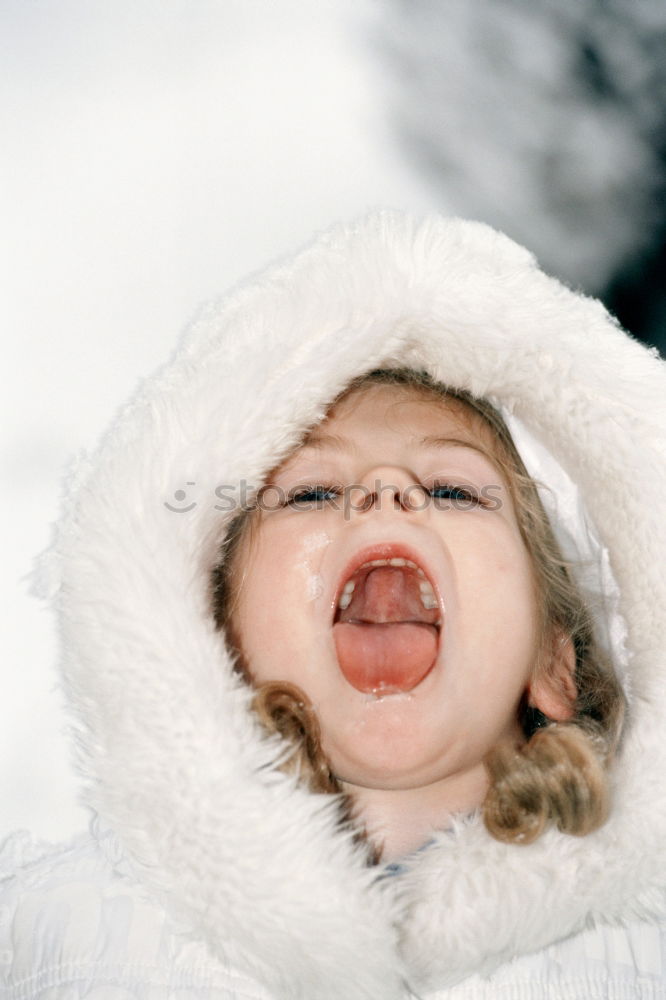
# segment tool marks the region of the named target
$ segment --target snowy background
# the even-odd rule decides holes
[[[55,840],[86,826],[87,814],[77,803],[57,676],[57,635],[50,612],[26,594],[32,557],[48,544],[64,466],[81,449],[90,449],[139,379],[163,362],[202,301],[217,295],[246,274],[299,247],[316,230],[379,205],[469,215],[498,225],[536,251],[547,269],[607,300],[634,332],[662,346],[666,324],[663,293],[665,107],[663,58],[666,9],[663,0],[524,2],[518,0],[106,0],[3,0],[0,9],[0,122],[3,150],[0,180],[3,361],[3,648],[0,689],[0,836],[18,826]]]

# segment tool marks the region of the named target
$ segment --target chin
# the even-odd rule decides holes
[[[330,758],[335,775],[343,782],[368,788],[381,789],[403,789],[420,787],[430,784],[448,776],[449,770],[441,758],[433,760],[432,755],[428,755],[424,749],[412,745],[404,749],[391,742],[384,740],[380,743],[376,742],[354,747],[354,753],[339,754],[332,751]]]

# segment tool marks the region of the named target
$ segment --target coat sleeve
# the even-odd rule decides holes
[[[203,945],[173,927],[163,909],[145,897],[141,887],[115,872],[92,839],[84,835],[65,848],[36,844],[25,834],[14,834],[0,848],[0,1000],[272,1000],[261,986],[215,960]]]

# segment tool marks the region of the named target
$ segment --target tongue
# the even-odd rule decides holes
[[[351,685],[362,692],[410,691],[428,674],[434,664],[437,648],[436,631],[433,626],[403,622],[388,624],[368,624],[339,623],[334,626],[334,632],[338,661],[343,674]]]
[[[352,601],[334,626],[334,637],[339,665],[344,676],[351,685],[363,692],[409,691],[424,679],[433,666],[437,655],[438,633],[434,623],[439,617],[438,609],[426,610],[420,599],[419,578],[413,570],[401,567],[381,566],[372,569],[357,581]]]

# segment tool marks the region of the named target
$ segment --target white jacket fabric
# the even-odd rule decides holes
[[[481,223],[378,213],[326,234],[289,263],[279,265],[202,312],[171,361],[139,389],[94,453],[74,468],[52,546],[37,565],[34,588],[55,601],[61,622],[63,676],[71,708],[85,801],[94,815],[90,835],[54,849],[12,836],[0,854],[0,996],[16,1000],[119,1000],[123,998],[246,1000],[388,1000],[493,997],[666,997],[664,921],[666,914],[666,575],[666,377],[662,360],[622,332],[601,306],[542,274],[529,253]],[[579,556],[581,585],[598,611],[598,636],[610,651],[628,699],[628,717],[613,774],[613,810],[605,826],[583,839],[550,831],[528,847],[493,841],[476,815],[460,820],[391,876],[367,865],[348,834],[339,831],[333,798],[309,793],[276,768],[281,741],[264,733],[249,707],[250,692],[232,671],[229,651],[212,621],[208,584],[232,511],[224,499],[242,480],[257,487],[354,376],[371,368],[398,365],[426,369],[438,380],[488,398],[506,413],[529,470],[547,482],[544,495],[567,553]]]

